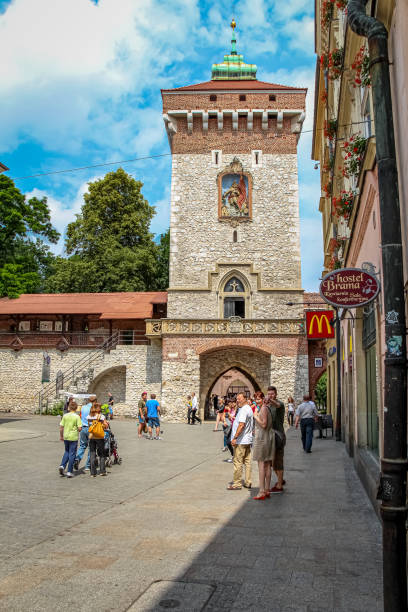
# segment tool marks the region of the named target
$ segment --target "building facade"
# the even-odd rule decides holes
[[[313,387],[325,367],[323,346],[318,342],[307,342],[304,325],[304,310],[317,296],[305,297],[301,284],[297,144],[305,114],[306,89],[258,81],[254,64],[246,64],[236,49],[235,26],[233,21],[231,51],[220,64],[213,64],[211,81],[163,91],[163,118],[172,154],[170,241],[170,284],[167,294],[144,299],[142,294],[124,294],[111,308],[99,295],[99,306],[94,304],[92,326],[109,328],[108,343],[92,373],[92,380],[87,380],[86,368],[80,385],[104,394],[109,386],[119,400],[119,411],[133,413],[142,390],[154,391],[160,399],[167,419],[177,421],[185,420],[186,394],[194,390],[199,398],[202,416],[208,416],[211,395],[230,376],[235,386],[265,391],[270,384],[276,385],[283,400],[292,395],[298,400]],[[27,295],[13,301],[17,327],[9,332],[16,336],[0,352],[0,357],[13,372],[13,360],[24,360],[30,350],[39,352],[40,348],[29,348],[27,336],[21,340],[22,304]],[[92,319],[84,304],[77,316],[73,316],[73,303],[58,308],[54,300],[51,310],[61,336],[74,330],[75,324],[83,334]],[[58,351],[70,367],[77,371],[73,346],[61,352],[65,345],[61,337],[50,362],[58,364]],[[6,318],[12,304],[6,300],[0,307]],[[136,307],[141,300],[149,308]],[[41,315],[30,314],[41,323]],[[309,354],[313,356],[313,367],[309,361]],[[113,341],[112,334],[119,333]]]
[[[367,41],[353,32],[347,22],[347,2],[320,2],[316,3],[316,51],[317,55],[314,132],[312,158],[319,161],[322,191],[319,206],[322,216],[324,247],[324,274],[336,268],[364,268],[383,281],[379,194],[376,161],[376,144]],[[383,381],[385,349],[382,293],[367,307],[342,312],[340,347],[341,353],[341,373],[342,437],[375,506],[383,443],[384,387]],[[407,71],[407,47],[403,32],[408,22],[408,8],[405,1],[379,1],[367,3],[366,11],[385,24],[389,32],[390,73],[392,86],[392,99],[398,163],[402,229],[406,274],[407,268],[407,145],[403,136],[408,117],[406,101]],[[336,342],[331,340],[327,344],[328,374],[328,409],[336,417],[337,389]]]

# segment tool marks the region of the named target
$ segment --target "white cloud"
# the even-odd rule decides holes
[[[57,245],[52,245],[52,251],[56,254],[63,254],[64,250],[64,241],[67,224],[75,220],[75,214],[81,213],[81,208],[84,202],[82,197],[88,190],[88,182],[82,184],[78,189],[75,197],[65,202],[49,195],[49,193],[36,188],[29,192],[25,193],[27,199],[34,197],[39,198],[47,197],[47,203],[50,210],[51,221],[53,225],[60,233],[61,237]],[[95,177],[91,180],[96,180],[102,177]]]
[[[166,87],[169,76],[166,72],[173,62],[183,60],[185,50],[190,47],[192,32],[199,18],[196,0],[174,0],[170,12],[167,5],[159,0],[121,0],[120,4],[115,0],[100,0],[98,4],[85,0],[68,1],[64,0],[15,0],[0,17],[0,94],[2,98],[2,121],[0,125],[0,151],[12,151],[24,140],[35,140],[47,149],[79,154],[90,137],[96,145],[103,146],[108,142],[123,150],[127,149],[129,142],[137,133],[140,125],[147,126],[146,122],[140,123],[138,115],[129,111],[145,103],[146,92],[153,91],[157,94],[157,112],[160,101],[158,91],[161,85]],[[150,149],[162,141],[155,124],[149,139],[144,133],[141,137]]]

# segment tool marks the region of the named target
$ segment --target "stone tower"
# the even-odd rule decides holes
[[[232,21],[232,49],[221,64],[213,64],[211,81],[162,91],[164,121],[172,154],[170,280],[167,317],[153,335],[160,336],[162,343],[162,401],[174,417],[184,412],[184,395],[193,390],[200,395],[200,409],[208,408],[209,395],[216,379],[232,367],[244,373],[256,388],[264,390],[273,380],[282,396],[290,393],[299,397],[307,390],[307,349],[301,322],[303,315],[300,260],[297,154],[297,144],[305,114],[305,89],[257,81],[255,65],[246,63],[236,49],[235,22]],[[295,306],[288,309],[287,302],[294,302]]]

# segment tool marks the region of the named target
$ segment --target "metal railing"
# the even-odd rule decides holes
[[[66,348],[91,347],[98,348],[111,337],[109,332],[27,332],[20,331],[16,332],[4,332],[0,331],[0,347],[9,347],[17,350],[30,347],[58,348],[62,342]],[[144,331],[140,330],[122,330],[115,332],[119,335],[118,344],[133,344],[148,343]]]
[[[37,395],[39,412],[42,413],[45,404],[47,409],[50,399],[56,399],[60,390],[58,381],[62,381],[64,387],[71,385],[85,374],[92,380],[93,374],[93,367],[98,361],[102,360],[105,353],[115,348],[119,344],[121,333],[116,332],[88,354],[84,356],[67,369],[59,373],[53,381],[43,386]]]

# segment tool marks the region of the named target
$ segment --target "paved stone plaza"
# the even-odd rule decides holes
[[[174,609],[182,611],[255,610],[306,612],[373,612],[382,610],[381,528],[341,443],[330,440],[315,440],[311,456],[303,453],[295,430],[288,432],[286,492],[261,503],[253,501],[248,490],[229,492],[225,487],[232,474],[232,465],[224,462],[227,453],[222,453],[222,433],[212,433],[212,426],[164,425],[163,441],[137,440],[134,420],[112,422],[124,464],[111,467],[109,477],[93,479],[81,473],[70,481],[56,473],[62,453],[57,417],[37,417],[10,421],[0,418],[1,488],[1,542],[0,609],[8,612],[37,611],[136,611]],[[253,463],[255,485],[258,471]]]

